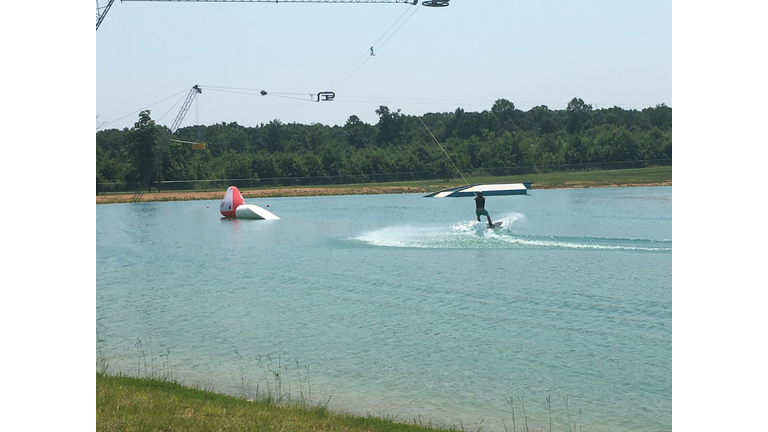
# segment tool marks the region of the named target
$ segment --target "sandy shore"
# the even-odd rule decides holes
[[[351,187],[347,188],[321,187],[280,188],[249,190],[240,190],[244,198],[286,197],[307,196],[354,195],[416,193],[426,193],[433,192],[441,188],[428,188],[405,186],[376,186],[374,187]],[[141,202],[162,201],[181,201],[222,199],[225,191],[175,191],[144,193],[141,198]],[[555,186],[554,188],[613,187],[638,187],[671,186],[671,181],[664,182],[641,183],[586,185],[574,182],[568,182]],[[119,203],[130,203],[133,197],[134,193],[124,194],[101,194],[96,196],[96,204]],[[538,184],[534,189],[546,189],[553,188]]]
[[[245,199],[253,198],[274,197],[315,196],[340,195],[390,194],[407,193],[427,193],[426,189],[418,187],[394,187],[382,186],[380,187],[357,187],[347,188],[315,187],[262,189],[254,190],[240,190]],[[144,193],[141,198],[142,202],[155,201],[177,201],[222,199],[225,191],[172,191],[168,192]],[[96,195],[96,204],[115,203],[129,203],[135,194],[130,194]]]

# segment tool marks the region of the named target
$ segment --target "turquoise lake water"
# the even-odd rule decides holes
[[[671,431],[672,393],[672,187],[533,190],[526,196],[488,197],[486,207],[495,221],[504,221],[503,227],[491,231],[475,221],[472,198],[425,198],[419,194],[255,199],[245,201],[268,209],[282,219],[274,221],[221,219],[218,201],[97,205],[97,367],[134,376],[169,376],[185,383],[252,398],[258,393],[329,406],[332,410],[485,431],[501,431],[515,428],[549,429],[551,409],[553,431],[577,427],[592,431]]]

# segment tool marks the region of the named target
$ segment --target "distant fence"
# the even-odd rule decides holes
[[[372,183],[403,182],[422,180],[451,179],[459,177],[455,170],[445,172],[433,171],[327,176],[293,177],[243,179],[195,180],[161,181],[153,183],[152,189],[162,191],[197,190],[201,191],[216,190],[224,190],[231,185],[241,189],[301,186],[315,186]],[[597,170],[613,170],[643,168],[654,166],[672,166],[672,158],[637,161],[611,162],[514,167],[484,168],[469,170],[462,173],[468,177],[521,176],[540,173]],[[97,193],[109,193],[134,192],[140,186],[135,181],[124,183],[97,183]]]

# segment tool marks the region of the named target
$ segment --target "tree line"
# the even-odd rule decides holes
[[[544,104],[523,112],[506,99],[498,99],[489,110],[471,113],[458,108],[453,112],[427,113],[420,118],[381,106],[375,111],[379,118],[377,124],[367,124],[352,114],[343,126],[329,126],[317,123],[310,124],[284,123],[276,119],[252,128],[225,122],[208,126],[200,125],[181,128],[173,133],[165,126],[155,124],[148,111],[142,111],[133,128],[101,130],[96,133],[97,183],[119,183],[167,180],[206,180],[349,175],[428,171],[445,172],[454,170],[436,140],[462,172],[470,169],[644,160],[672,157],[672,109],[664,104],[639,110],[627,110],[619,107],[596,109],[579,98],[573,98],[564,110],[551,110]],[[205,142],[205,150],[193,150],[190,142]]]

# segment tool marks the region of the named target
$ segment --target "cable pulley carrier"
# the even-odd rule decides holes
[[[333,101],[335,97],[335,93],[330,91],[325,91],[323,92],[319,92],[317,95],[317,102],[324,101]]]

